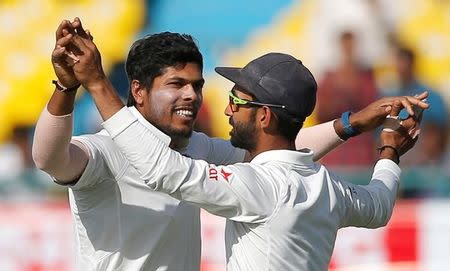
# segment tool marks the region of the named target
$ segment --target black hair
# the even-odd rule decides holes
[[[169,67],[184,67],[189,62],[197,63],[202,71],[203,68],[203,59],[198,47],[192,36],[185,34],[166,32],[159,33],[147,36],[138,40],[131,46],[126,62],[125,67],[129,83],[131,85],[132,80],[137,80],[145,87],[150,90],[153,84],[154,78],[163,74],[165,69]],[[129,106],[134,106],[136,103],[130,89],[127,104]]]
[[[281,112],[282,109],[275,108],[271,108],[272,111],[276,116],[278,120],[278,130],[279,134],[291,141],[295,140],[297,135],[302,127],[304,122],[300,121],[295,118],[291,116],[286,112]]]

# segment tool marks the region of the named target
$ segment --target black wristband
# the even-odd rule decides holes
[[[58,80],[52,80],[52,82],[55,86],[58,91],[65,92],[72,92],[77,90],[81,85],[80,83],[77,84],[71,87],[66,87],[61,84]]]
[[[378,152],[379,150],[380,155],[382,151],[387,148],[394,150],[396,156],[394,162],[397,164],[399,164],[400,160],[399,161],[400,156],[398,150],[394,147],[390,145],[384,145],[382,146],[377,148]]]

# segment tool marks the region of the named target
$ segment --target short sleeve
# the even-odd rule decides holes
[[[105,144],[104,139],[102,140],[101,136],[97,135],[87,135],[74,137],[71,139],[80,142],[85,145],[89,152],[89,160],[87,165],[83,173],[79,179],[75,184],[70,186],[72,190],[78,190],[87,188],[92,187],[105,180],[110,179],[114,177],[109,167],[105,158],[105,153],[108,153],[107,144]]]

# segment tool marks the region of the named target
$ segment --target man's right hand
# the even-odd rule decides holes
[[[396,100],[392,107],[391,113],[385,120],[383,124],[383,130],[380,135],[380,158],[387,158],[399,163],[399,158],[414,146],[418,138],[420,131],[420,117],[411,116],[404,120],[399,119],[398,115],[402,108],[402,104],[400,100]]]
[[[394,102],[397,103],[399,102],[401,106],[407,110],[410,115],[414,115],[414,111],[413,108],[416,107],[426,109],[430,106],[426,102],[422,101],[428,97],[428,92],[425,91],[418,95],[414,96],[401,96],[385,97],[378,100],[372,103],[363,109],[355,113],[350,116],[350,122],[353,127],[362,132],[370,131],[381,125],[384,121],[387,115],[391,114],[394,106]]]
[[[76,28],[79,22],[75,21],[72,23],[68,20],[63,20],[59,26],[56,32],[56,42],[55,47],[52,53],[52,64],[56,75],[59,81],[63,86],[67,87],[71,87],[76,85],[79,83],[75,76],[73,69],[73,65],[75,61],[76,57],[72,53],[73,47],[71,44],[72,39],[75,33],[74,29]]]
[[[384,97],[370,104],[361,110],[350,115],[349,121],[352,127],[358,131],[365,132],[373,130],[381,125],[389,114],[391,114],[394,102],[400,102],[401,106],[406,109],[411,116],[415,115],[413,108],[427,109],[429,106],[424,100],[429,96],[427,91],[413,97],[411,96],[404,96]],[[344,132],[342,120],[339,118],[334,123],[335,130],[341,139],[346,139],[349,137]]]

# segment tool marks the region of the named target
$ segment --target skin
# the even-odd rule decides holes
[[[237,110],[233,112],[230,105],[227,105],[224,112],[229,118],[229,123],[233,128],[229,133],[230,137],[230,141],[233,146],[251,151],[255,149],[256,145],[255,136],[257,132],[257,129],[255,125],[256,119],[257,108],[243,105],[237,106]],[[248,100],[253,100],[252,96],[238,90],[236,86],[233,88],[233,92],[237,97]]]
[[[194,63],[188,63],[182,66],[166,68],[163,74],[155,78],[151,89],[147,89],[140,85],[139,81],[133,80],[131,84],[131,90],[136,102],[136,108],[148,121],[167,134],[171,136],[172,140],[171,147],[178,148],[186,145],[188,139],[192,133],[195,120],[203,99],[202,92],[204,81],[200,67]]]
[[[229,117],[232,128],[230,134],[234,140],[238,139],[242,142],[251,143],[250,148],[246,148],[249,154],[249,158],[250,160],[261,153],[270,150],[278,150],[282,149],[295,150],[295,141],[290,141],[282,136],[281,137],[277,131],[278,121],[275,115],[271,110],[270,107],[265,106],[257,107],[239,106],[237,111],[233,112],[229,104],[225,109],[225,115]],[[236,84],[233,89],[236,96],[243,99],[249,100],[253,100],[252,96],[244,92]],[[245,125],[249,127],[244,128]],[[251,133],[247,130],[251,130]]]

